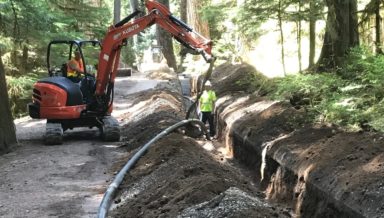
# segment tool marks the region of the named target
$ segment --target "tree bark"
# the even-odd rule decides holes
[[[29,51],[28,47],[25,43],[23,46],[22,62],[22,68],[24,73],[26,73],[29,69],[28,65]],[[28,41],[27,42],[28,44]]]
[[[188,0],[187,2],[186,0],[187,6],[187,23],[193,27],[195,31],[208,38],[210,37],[210,35],[208,23],[207,21],[202,20],[201,16],[199,15],[199,11],[202,7],[203,6],[203,2],[200,0]]]
[[[342,65],[344,59],[350,48],[354,47],[359,45],[358,23],[357,16],[357,4],[356,0],[326,0],[328,8],[328,14],[325,33],[324,42],[318,64],[318,70],[334,69]]]
[[[187,12],[187,0],[181,0],[180,5],[180,19],[186,23],[188,23],[187,20],[188,19]],[[183,46],[181,46],[180,56],[180,60],[178,68],[178,72],[182,72],[184,71],[183,64],[185,59],[188,52],[188,49]]]
[[[138,0],[130,0],[130,4],[131,12],[133,12],[137,9],[139,9],[139,7]]]
[[[309,2],[310,6],[309,28],[309,64],[308,68],[312,68],[314,66],[315,62],[316,43],[316,16],[314,15],[315,11],[315,2],[311,0]]]
[[[375,9],[375,33],[376,41],[375,39],[376,50],[376,54],[383,54],[383,50],[381,48],[381,19],[380,10],[381,0],[376,0]]]
[[[0,49],[0,112],[1,116],[0,123],[0,154],[2,154],[8,151],[11,147],[11,146],[17,142],[15,131],[15,128],[10,108],[9,101],[6,84],[5,77],[5,73],[4,68],[1,57],[2,56],[2,52]]]
[[[14,19],[13,24],[13,46],[11,54],[11,60],[17,67],[17,43],[20,39],[19,40],[20,32],[18,21],[18,17],[15,5],[13,1],[12,0],[10,1],[13,14]],[[16,73],[15,70],[12,70],[12,74]]]
[[[134,52],[135,61],[134,59],[135,66],[134,67],[136,68],[140,59],[138,54],[135,49],[138,47],[139,41],[140,33],[138,34],[133,36],[132,38],[133,48],[129,48],[131,49],[129,50]],[[130,0],[130,5],[131,13],[135,12],[135,11],[140,9],[140,8],[138,0]],[[138,17],[139,15],[135,16]]]
[[[115,24],[120,21],[121,17],[121,0],[114,0],[114,24]]]
[[[297,55],[298,54],[299,72],[303,71],[302,70],[302,53],[301,51],[302,47],[301,43],[302,39],[302,30],[301,17],[297,22],[297,37],[298,51]],[[300,0],[299,4],[298,13],[301,14],[302,12],[302,4]]]
[[[167,61],[168,66],[174,69],[175,72],[177,72],[177,66],[176,59],[174,54],[172,38],[170,34],[164,30],[158,25],[156,27],[156,36],[158,43],[162,48],[162,52],[164,56]],[[169,0],[160,0],[159,2],[169,8]]]
[[[285,77],[286,74],[285,57],[284,36],[282,20],[282,4],[281,0],[279,0],[278,17],[278,22],[280,34],[281,52],[281,56],[283,71]]]

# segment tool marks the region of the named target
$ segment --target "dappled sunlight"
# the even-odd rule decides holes
[[[223,152],[227,158],[232,159],[233,159],[234,155],[233,146],[233,142],[231,134],[230,134],[232,129],[232,125],[228,126],[227,125],[225,132],[226,132],[225,135],[224,140],[225,138],[225,148]]]
[[[352,84],[350,85],[349,85],[345,87],[341,87],[340,89],[342,92],[346,92],[358,89],[364,88],[364,86],[362,85]]]
[[[361,167],[362,170],[368,173],[375,173],[381,171],[383,171],[384,159],[384,154],[380,154],[369,161],[369,162],[362,166]]]
[[[226,125],[224,138],[226,150],[226,156],[229,158],[233,158],[234,154],[233,147],[233,138],[231,134],[235,123],[241,119],[248,114],[257,114],[272,106],[275,102],[267,102],[263,101],[255,102],[251,102],[247,103],[249,100],[249,95],[244,97],[240,97],[235,100],[225,107],[225,108],[220,114],[221,119],[225,119]],[[225,100],[220,101],[220,98],[216,105],[224,104]]]
[[[268,77],[280,77],[284,76],[281,55],[280,33],[278,30],[278,25],[277,20],[271,20],[261,25],[260,32],[266,32],[256,40],[257,41],[251,50],[246,60],[258,70]],[[283,27],[284,34],[285,64],[287,74],[291,74],[299,72],[298,47],[295,29],[297,28],[295,23],[289,22],[290,23],[284,22]],[[301,42],[301,55],[302,69],[306,69],[308,67],[309,45],[309,41],[307,33],[308,29],[306,23],[302,23],[303,32]],[[322,39],[322,35],[318,33],[316,41],[317,42],[316,53],[316,59],[319,57],[321,49]],[[318,30],[323,30],[325,27],[325,21],[318,21],[316,24]]]
[[[22,128],[32,128],[38,126],[39,126],[46,123],[46,120],[35,120],[37,121],[30,122],[20,125]]]
[[[150,109],[146,106],[149,105],[151,102],[151,100],[145,100],[147,101],[142,101],[130,108],[122,110],[115,113],[119,113],[119,117],[120,116],[124,114],[129,113],[131,118],[133,119],[139,115],[142,115],[146,110],[146,113],[152,113],[149,111],[153,111],[154,109],[155,108]],[[116,116],[115,114],[112,115]]]
[[[110,144],[107,144],[103,145],[103,147],[110,148],[117,148],[121,146],[119,145]]]
[[[354,100],[357,98],[347,98],[345,99],[344,99],[339,102],[335,103],[335,106],[340,106],[345,107],[352,106],[354,104]]]
[[[133,106],[129,108],[122,110],[118,111],[120,118],[121,117],[131,117],[128,119],[123,118],[122,121],[121,125],[125,125],[130,122],[134,122],[141,119],[150,114],[153,114],[156,110],[158,108],[163,106],[170,107],[174,110],[178,111],[181,109],[171,101],[166,100],[165,98],[154,97],[145,101],[141,101]],[[129,116],[123,115],[125,114],[129,114]]]
[[[236,104],[241,102],[235,102],[228,107],[228,111],[224,110],[222,115],[226,116],[226,121],[228,126],[231,127],[235,122],[236,121],[240,119],[247,114],[254,113],[258,113],[262,111],[263,111],[271,106],[277,102],[270,101],[272,102],[261,101],[260,102],[256,102],[248,105],[238,105]],[[235,108],[233,108],[237,106],[239,107]]]
[[[202,147],[206,150],[211,152],[211,151],[215,150],[215,148],[212,143],[213,142],[208,141],[210,142],[206,142]]]

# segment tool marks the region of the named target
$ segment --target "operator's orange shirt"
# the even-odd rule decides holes
[[[84,72],[84,68],[83,63],[81,59],[78,61],[74,58],[70,60],[67,65],[67,76],[70,77],[76,77],[78,76],[76,71],[69,66],[71,65],[76,65],[78,69],[79,69]]]

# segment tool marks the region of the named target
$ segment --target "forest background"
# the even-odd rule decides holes
[[[384,59],[382,47],[383,36],[382,29],[383,0],[216,0],[161,0],[162,4],[169,5],[173,14],[185,21],[201,34],[213,40],[214,44],[214,53],[217,57],[217,64],[228,62],[235,64],[247,63],[254,66],[249,79],[237,82],[248,87],[246,91],[273,99],[290,101],[297,109],[304,108],[308,113],[310,122],[332,123],[349,130],[358,131],[363,130],[384,131],[384,71]],[[33,84],[37,79],[47,76],[46,63],[46,51],[48,43],[54,39],[95,39],[102,40],[107,28],[117,20],[128,15],[136,8],[145,11],[144,1],[131,0],[0,0],[0,68],[4,68],[10,107],[14,118],[25,115]],[[185,55],[185,51],[179,43],[173,43],[165,32],[153,26],[127,42],[128,46],[123,49],[122,60],[126,65],[138,68],[143,60],[144,51],[159,46],[169,66],[179,73],[185,71],[200,71],[192,66],[202,66],[191,63],[202,62],[195,56]]]

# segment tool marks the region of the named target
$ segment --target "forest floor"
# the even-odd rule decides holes
[[[204,137],[192,138],[182,134],[182,130],[171,133],[154,144],[126,176],[109,213],[109,217],[294,217],[295,210],[303,208],[307,211],[316,211],[311,215],[301,210],[302,217],[343,217],[344,209],[332,211],[325,215],[318,209],[336,206],[347,207],[337,201],[355,202],[357,214],[365,214],[358,209],[370,203],[373,211],[368,217],[381,217],[384,207],[383,197],[384,186],[379,181],[383,178],[384,140],[377,134],[366,133],[346,134],[329,127],[313,128],[302,128],[300,118],[303,113],[281,103],[268,101],[256,96],[250,96],[240,92],[233,86],[239,77],[230,73],[237,70],[224,66],[219,75],[213,74],[214,85],[220,85],[217,116],[220,116],[218,140],[208,141]],[[65,132],[64,145],[43,146],[44,122],[26,118],[16,121],[19,144],[13,151],[0,157],[0,217],[95,217],[103,195],[114,176],[138,149],[166,128],[185,118],[186,109],[183,97],[179,78],[165,67],[160,65],[151,70],[128,77],[117,77],[115,92],[114,115],[122,125],[122,136],[120,142],[106,143],[98,139],[98,130],[80,129]],[[254,155],[257,146],[269,148],[266,152],[275,159],[260,163],[263,158]],[[278,170],[277,164],[287,166],[288,171],[294,172],[294,176],[286,176],[283,169]],[[235,147],[250,141],[257,142],[257,145]],[[319,194],[305,195],[312,192],[308,187],[316,187]],[[235,134],[244,136],[236,146]],[[336,195],[336,203],[332,201],[332,195]],[[306,193],[303,182],[308,182]],[[376,203],[369,202],[376,196]],[[291,117],[298,117],[296,121],[292,121]],[[227,129],[235,132],[229,135]],[[266,168],[265,174],[259,171]]]

